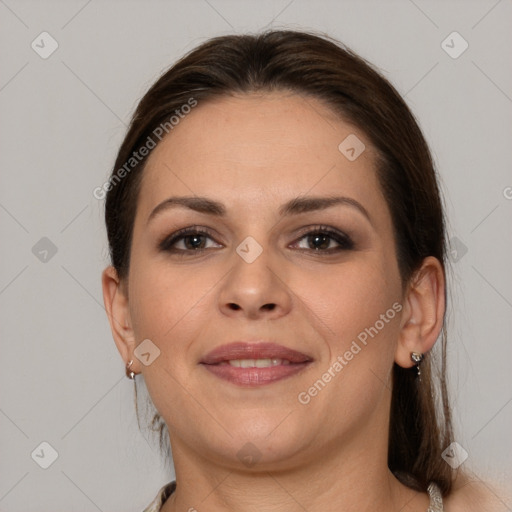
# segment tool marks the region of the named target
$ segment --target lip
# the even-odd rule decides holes
[[[272,383],[294,375],[303,370],[312,362],[313,358],[303,353],[272,342],[234,342],[218,347],[207,354],[200,362],[204,368],[218,377],[240,386],[248,386],[253,387]],[[239,359],[283,359],[290,363],[261,368],[257,367],[246,368],[231,366],[227,361]]]
[[[312,357],[300,352],[272,342],[245,342],[239,341],[220,346],[210,352],[200,361],[202,364],[213,365],[225,361],[237,359],[273,359],[271,358],[285,359],[293,363],[302,363],[312,361]]]

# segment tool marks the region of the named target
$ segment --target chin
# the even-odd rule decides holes
[[[255,412],[229,424],[225,424],[226,430],[231,433],[232,437],[224,436],[220,443],[211,445],[221,452],[225,459],[235,469],[241,470],[265,471],[274,470],[279,468],[284,469],[288,464],[292,465],[293,460],[299,452],[303,455],[305,446],[310,444],[306,438],[305,426],[303,421],[297,423],[297,419],[292,419],[293,413],[288,416],[282,410],[280,415],[266,413],[262,411],[259,413]]]

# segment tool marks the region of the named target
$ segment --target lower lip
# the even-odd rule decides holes
[[[260,368],[255,367],[249,368],[234,367],[229,364],[215,364],[217,365],[202,364],[206,369],[218,377],[234,384],[241,386],[254,387],[269,384],[286,378],[296,374],[305,369],[311,362],[305,362],[303,363],[298,363]]]

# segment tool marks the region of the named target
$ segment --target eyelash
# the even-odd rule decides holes
[[[165,238],[157,245],[161,251],[173,253],[182,256],[187,256],[187,252],[195,254],[204,252],[208,248],[190,249],[176,249],[172,247],[177,242],[192,235],[201,235],[213,238],[213,234],[206,229],[196,226],[192,226],[180,230]],[[326,235],[339,244],[339,247],[328,249],[300,249],[303,251],[310,251],[316,253],[322,253],[331,254],[343,251],[354,249],[354,244],[351,238],[347,235],[324,225],[318,225],[301,234],[297,241],[312,235],[319,234]]]

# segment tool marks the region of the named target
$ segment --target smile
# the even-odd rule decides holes
[[[201,365],[212,374],[235,385],[251,387],[270,384],[292,376],[302,371],[312,363],[313,359],[304,353],[270,342],[236,342],[216,348],[200,361]]]

